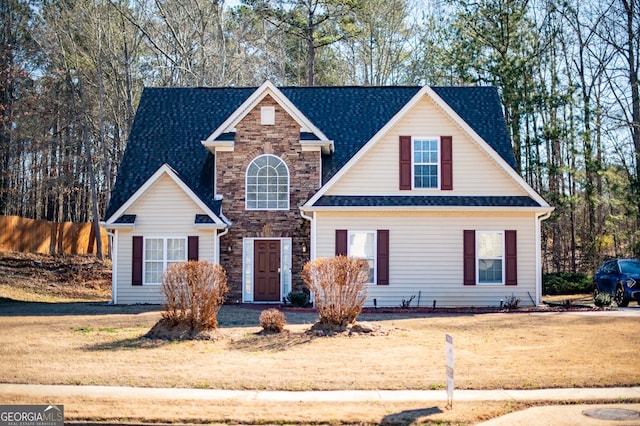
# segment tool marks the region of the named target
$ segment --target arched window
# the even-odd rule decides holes
[[[254,159],[248,166],[246,176],[246,208],[249,210],[288,210],[289,206],[289,172],[285,163],[278,157],[271,155],[263,155]]]

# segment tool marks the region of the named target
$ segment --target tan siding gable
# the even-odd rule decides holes
[[[195,203],[170,177],[165,174],[146,191],[128,210],[126,214],[136,214],[136,230],[144,229],[145,233],[154,232],[164,233],[168,231],[167,224],[172,224],[172,228],[175,226],[182,227],[187,226],[193,229],[195,214],[205,214]]]
[[[452,196],[475,195],[526,195],[525,190],[517,183],[449,117],[425,95],[414,107],[355,164],[327,191],[326,195],[442,195]],[[399,136],[413,136],[430,137],[453,136],[453,191],[413,190],[415,191],[399,191],[399,172],[398,168],[399,156]]]
[[[132,246],[132,236],[157,237],[184,237],[199,235],[199,258],[202,260],[215,261],[216,230],[207,229],[196,229],[194,226],[195,214],[205,214],[195,203],[170,177],[165,174],[158,179],[128,210],[126,214],[136,214],[135,228],[131,230],[118,230],[118,239],[117,302],[121,304],[134,303],[163,303],[163,298],[158,285],[131,286]]]

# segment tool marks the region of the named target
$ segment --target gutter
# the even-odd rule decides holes
[[[314,261],[316,254],[316,249],[315,245],[316,237],[316,231],[315,212],[312,217],[305,214],[305,213],[301,206],[299,209],[301,217],[306,220],[310,222],[310,236],[309,259]],[[315,296],[313,292],[310,292],[310,300],[315,306]]]
[[[536,215],[535,236],[537,242],[536,247],[536,296],[535,305],[539,306],[541,302],[542,290],[542,262],[541,239],[541,225],[543,221],[549,218],[551,214],[554,209],[550,207],[550,210],[544,212]]]
[[[315,223],[314,217],[315,219],[315,213],[311,216],[306,215],[301,206],[299,209],[301,217],[306,220],[310,222],[310,239],[309,250],[310,260],[314,260],[315,256],[316,247],[315,249],[316,232]]]
[[[312,212],[332,211],[368,212],[434,212],[452,211],[465,212],[473,211],[475,212],[500,211],[536,212],[540,211],[541,206],[522,207],[514,206],[424,206],[310,206],[305,209]],[[549,208],[549,215],[554,208]],[[548,208],[543,205],[542,208]]]
[[[555,208],[551,207],[550,210],[547,211],[538,215],[537,218],[539,221],[540,222],[541,222],[549,218],[554,209]]]
[[[117,247],[117,230],[111,230],[107,229],[107,236],[111,239],[110,243],[111,247],[112,267],[112,299],[111,304],[115,305],[117,302]]]
[[[300,210],[300,214],[302,218],[310,222],[313,222],[313,217],[305,215],[305,214],[301,207]]]
[[[220,264],[220,238],[225,235],[229,232],[230,227],[226,226],[228,227],[225,227],[223,232],[219,233],[216,233],[217,242],[216,243],[216,248],[215,259],[216,263]]]

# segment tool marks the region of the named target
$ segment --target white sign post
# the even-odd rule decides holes
[[[454,357],[453,340],[452,335],[446,334],[446,371],[447,379],[446,377],[447,404],[447,408],[452,409],[453,403],[454,379]]]

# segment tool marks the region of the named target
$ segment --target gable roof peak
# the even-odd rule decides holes
[[[206,215],[210,217],[216,227],[223,229],[227,227],[227,223],[217,214],[189,187],[179,175],[177,171],[165,162],[112,214],[105,220],[105,225],[108,227],[119,220],[140,199],[144,196],[146,192],[154,186],[163,176],[167,176],[179,187],[184,191],[187,195]]]
[[[205,145],[214,141],[222,134],[232,132],[236,125],[268,95],[283,108],[301,127],[301,132],[314,134],[320,141],[330,142],[329,138],[300,111],[297,106],[286,97],[281,90],[276,87],[270,80],[267,80],[259,87],[202,143]]]

